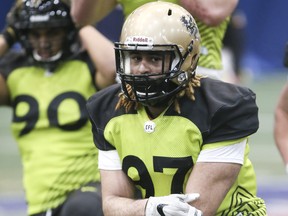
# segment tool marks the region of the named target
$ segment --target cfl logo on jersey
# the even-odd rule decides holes
[[[144,131],[147,133],[153,133],[155,130],[156,124],[152,121],[147,121],[146,123],[145,121],[144,127]]]

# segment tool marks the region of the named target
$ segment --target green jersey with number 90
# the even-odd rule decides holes
[[[53,73],[49,73],[43,68],[30,64],[26,57],[22,57],[8,66],[12,67],[6,75],[13,108],[13,117],[12,128],[13,134],[19,146],[23,164],[24,184],[29,214],[39,213],[58,206],[63,203],[70,192],[89,182],[99,182],[100,175],[97,168],[98,164],[97,160],[98,152],[93,143],[91,135],[91,127],[85,105],[87,100],[96,90],[94,83],[95,70],[90,67],[87,54],[83,54],[74,59],[61,63]]]

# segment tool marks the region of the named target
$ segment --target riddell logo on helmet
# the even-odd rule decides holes
[[[138,37],[133,37],[132,42],[139,42],[144,43],[148,43],[148,38]]]
[[[130,36],[126,38],[125,43],[126,44],[138,44],[149,45],[153,45],[153,38],[146,37],[140,36]]]

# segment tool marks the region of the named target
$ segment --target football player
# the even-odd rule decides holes
[[[200,37],[198,28],[192,15],[178,4],[159,1],[142,5],[130,14],[123,25],[120,42],[115,44],[116,66],[121,82],[97,93],[88,100],[87,107],[92,125],[94,141],[99,150],[99,166],[101,177],[104,214],[110,215],[180,216],[251,215],[266,216],[265,202],[257,196],[257,188],[254,169],[249,158],[249,136],[258,130],[258,108],[255,102],[255,95],[250,89],[196,75],[198,61],[200,53]],[[141,191],[142,199],[135,198],[135,187]],[[103,113],[100,117],[96,113]]]
[[[70,15],[70,8],[61,1],[51,0],[39,1],[21,0],[12,8],[8,17],[8,26],[2,34],[7,46],[11,46],[15,41],[19,41],[25,51],[14,54],[10,52],[5,55],[1,61],[0,70],[0,104],[12,106],[13,110],[12,130],[20,151],[23,167],[23,180],[29,215],[38,216],[46,215],[55,216],[103,215],[101,205],[100,175],[97,166],[98,151],[94,146],[91,135],[91,127],[85,105],[88,98],[97,91],[115,82],[115,63],[113,43],[109,41],[92,26],[86,26],[79,30],[75,28]],[[87,49],[91,57],[83,50],[82,46]],[[81,43],[77,40],[80,35]]]

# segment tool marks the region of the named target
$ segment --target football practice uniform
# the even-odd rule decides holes
[[[173,104],[155,119],[151,120],[143,106],[136,110],[132,109],[126,113],[125,108],[115,109],[121,90],[120,85],[115,85],[101,91],[90,98],[87,104],[87,108],[90,116],[95,143],[101,152],[117,150],[121,163],[122,169],[141,191],[143,198],[153,196],[163,196],[175,193],[180,194],[184,192],[188,178],[201,151],[226,146],[245,141],[246,143],[245,155],[242,167],[237,179],[218,209],[217,216],[224,215],[236,215],[240,212],[244,215],[267,215],[264,201],[256,196],[256,181],[253,167],[248,157],[249,149],[248,140],[249,136],[257,131],[259,124],[257,115],[258,111],[255,101],[255,95],[251,90],[208,78],[201,79],[201,87],[195,89],[195,102],[185,97],[179,99],[181,110],[180,115],[175,111]],[[102,113],[101,117],[96,113]]]
[[[45,211],[56,207],[63,203],[71,191],[73,191],[90,182],[100,182],[100,177],[97,158],[98,152],[93,143],[91,132],[91,125],[89,121],[85,105],[87,100],[96,90],[94,82],[95,70],[90,62],[86,53],[84,53],[72,59],[61,63],[53,73],[49,73],[42,67],[36,67],[35,62],[29,63],[28,57],[22,55],[18,57],[12,62],[8,62],[7,67],[1,66],[2,71],[5,75],[10,94],[13,111],[12,131],[15,138],[18,143],[23,165],[24,185],[28,207],[29,214],[33,214]]]

